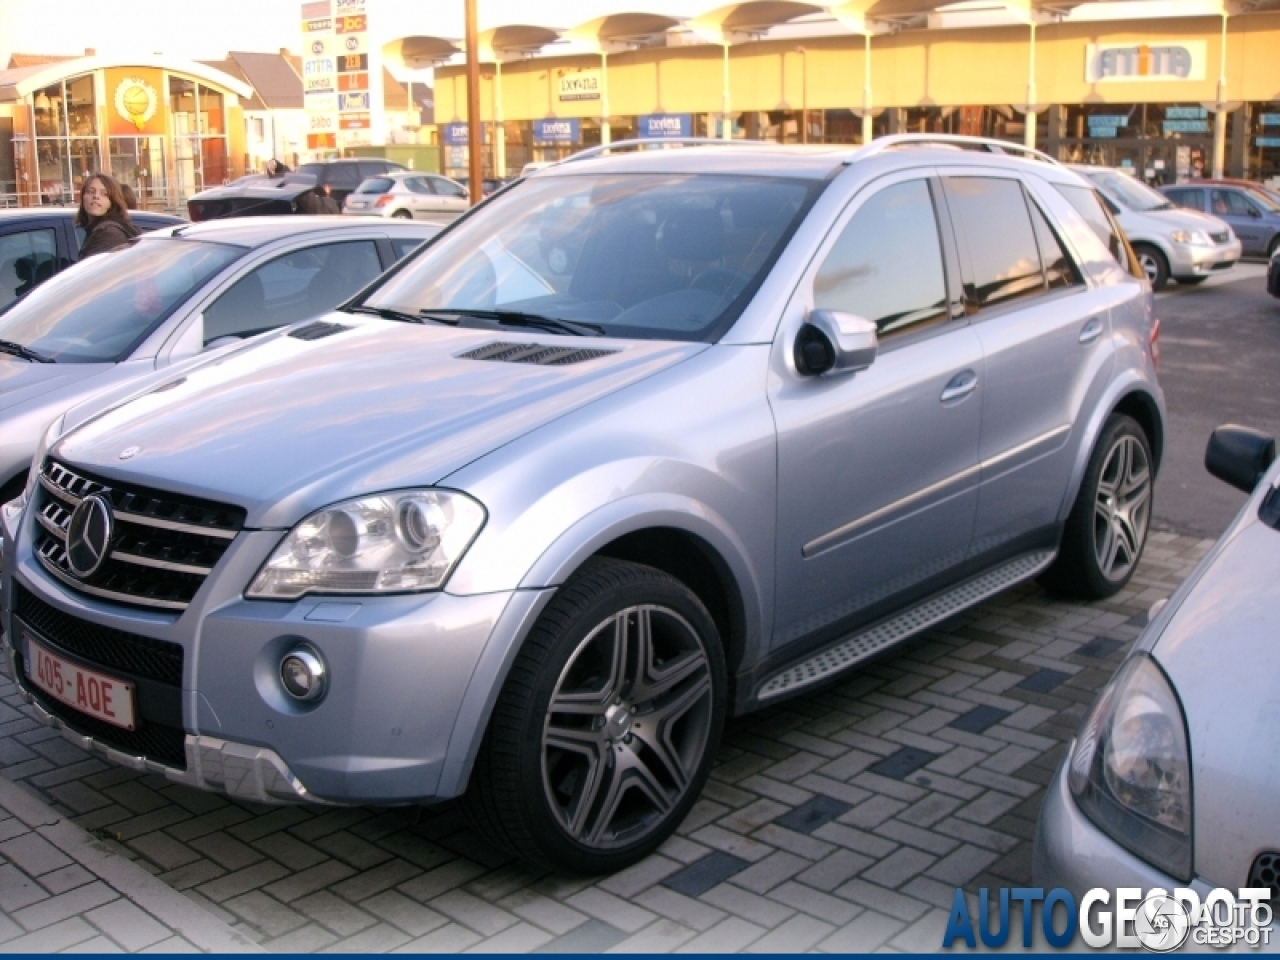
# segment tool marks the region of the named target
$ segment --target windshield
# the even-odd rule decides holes
[[[1130,210],[1141,212],[1174,208],[1173,204],[1164,196],[1135,179],[1126,175],[1104,170],[1086,171],[1087,175],[1112,202]]]
[[[608,336],[654,339],[712,341],[722,334],[747,304],[822,183],[792,179],[738,176],[625,174],[548,177],[522,183],[448,232],[366,299],[366,306],[411,315],[456,311],[500,311],[593,325]]]
[[[1260,186],[1252,186],[1248,188],[1248,196],[1269,212],[1280,212],[1280,195],[1272,192]]]
[[[11,341],[58,362],[90,363],[119,361],[209,278],[245,254],[243,247],[172,238],[152,238],[81,262],[33,290],[0,318],[0,340]]]

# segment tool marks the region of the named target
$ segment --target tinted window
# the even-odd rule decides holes
[[[326,171],[327,175],[320,178],[321,183],[327,182],[340,186],[353,186],[363,179],[356,163],[335,163],[328,166]]]
[[[356,192],[360,194],[383,194],[392,188],[393,184],[392,180],[384,178],[370,178],[361,183]]]
[[[56,236],[52,229],[40,229],[0,235],[0,310],[52,276],[57,268]]]
[[[970,268],[964,284],[966,300],[971,306],[990,306],[1042,292],[1044,285],[1039,252],[1021,185],[1017,180],[977,177],[946,179],[947,194],[959,236],[965,247]]]
[[[88,260],[60,274],[31,293],[0,318],[0,338],[14,341],[62,362],[116,362],[217,273],[246,253],[242,247],[180,239],[163,238],[134,244]]]
[[[1055,189],[1073,206],[1104,244],[1118,263],[1132,274],[1140,278],[1145,276],[1135,259],[1131,256],[1129,248],[1121,230],[1105,205],[1103,199],[1094,190],[1084,187],[1054,184]]]
[[[444,196],[453,197],[467,197],[468,193],[466,189],[460,185],[443,178],[433,177],[429,180],[436,193]]]
[[[256,268],[219,297],[204,313],[206,343],[224,336],[247,336],[310,318],[332,309],[374,279],[382,270],[374,241],[356,241],[310,247],[287,254]]]
[[[405,257],[419,246],[426,241],[419,239],[392,239],[391,242],[394,255],[397,262]]]
[[[1217,215],[1249,216],[1254,207],[1242,193],[1234,190],[1212,189],[1210,193],[1210,212]]]
[[[887,187],[867,200],[848,223],[820,267],[814,281],[814,307],[857,314],[876,323],[883,337],[947,319],[946,285],[937,223],[929,187],[923,179]]]
[[[357,165],[361,177],[376,177],[387,173],[391,169],[390,165],[384,162],[362,162]]]
[[[1051,289],[1061,288],[1083,283],[1083,279],[1063,247],[1058,237],[1037,204],[1030,202],[1029,207],[1038,245],[1040,250],[1047,286]]]
[[[1198,210],[1203,208],[1203,191],[1199,189],[1188,189],[1172,190],[1164,191],[1166,197],[1178,206]]]

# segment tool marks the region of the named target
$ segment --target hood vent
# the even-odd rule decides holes
[[[352,328],[344,324],[316,321],[292,331],[287,335],[293,338],[309,341],[317,340]]]
[[[496,362],[555,366],[575,364],[614,354],[617,350],[590,349],[548,346],[540,344],[495,342],[458,355],[459,358]]]

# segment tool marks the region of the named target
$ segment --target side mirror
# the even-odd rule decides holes
[[[1212,475],[1247,493],[1252,492],[1259,481],[1276,458],[1276,443],[1274,437],[1246,427],[1228,424],[1215,428],[1208,442],[1205,455],[1205,467]]]
[[[1256,207],[1250,206],[1246,209],[1248,209],[1248,215],[1252,218],[1257,219],[1261,218],[1262,214]]]
[[[878,349],[878,331],[875,323],[855,314],[828,310],[812,310],[797,335],[794,356],[797,369],[804,376],[815,376],[856,372],[867,368],[874,362]]]

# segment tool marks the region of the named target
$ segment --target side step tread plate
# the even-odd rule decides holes
[[[762,702],[820,683],[891,646],[940,622],[1020,582],[1035,576],[1047,568],[1057,554],[1053,551],[1039,551],[1023,555],[926,599],[863,630],[840,639],[806,659],[783,669],[766,680],[760,689],[757,699]]]

